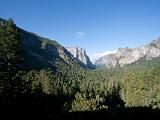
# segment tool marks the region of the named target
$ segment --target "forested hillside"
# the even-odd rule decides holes
[[[100,69],[90,70],[75,61],[70,53],[66,51],[63,47],[56,42],[43,38],[27,32],[19,28],[14,24],[13,20],[10,19],[1,25],[0,23],[0,93],[0,105],[1,113],[15,116],[24,115],[25,117],[34,116],[53,117],[58,114],[72,112],[90,112],[122,110],[121,113],[125,108],[146,107],[153,109],[160,109],[160,57],[150,60],[142,60],[122,68],[108,69]]]

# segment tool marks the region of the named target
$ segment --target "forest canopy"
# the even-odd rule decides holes
[[[9,19],[5,25],[0,25],[0,99],[0,110],[5,111],[4,109],[10,110],[10,112],[14,112],[9,108],[16,106],[25,109],[30,109],[31,115],[36,109],[37,113],[42,113],[48,115],[63,112],[88,111],[94,111],[109,110],[120,109],[126,107],[150,107],[154,109],[160,108],[160,58],[156,58],[151,60],[142,62],[139,64],[134,63],[130,65],[126,66],[122,68],[108,69],[98,69],[92,70],[83,68],[78,65],[72,66],[67,65],[63,63],[63,66],[55,66],[59,70],[45,69],[45,68],[36,70],[34,69],[22,69],[24,59],[23,56],[23,50],[21,44],[20,30],[14,23],[12,19]]]

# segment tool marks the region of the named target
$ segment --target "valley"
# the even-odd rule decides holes
[[[96,61],[95,64],[92,64],[84,49],[76,47],[65,48],[54,40],[50,40],[48,39],[22,29],[16,26],[12,19],[6,20],[0,19],[0,81],[1,79],[0,88],[0,103],[1,113],[18,117],[21,115],[26,116],[30,118],[31,116],[38,117],[61,119],[61,115],[65,114],[67,119],[68,114],[83,114],[94,114],[102,116],[106,118],[116,118],[116,115],[120,117],[119,111],[125,114],[122,118],[130,114],[137,114],[136,111],[147,109],[146,113],[152,110],[156,116],[159,112],[153,110],[160,110],[160,39],[155,40],[145,46],[133,49],[127,48],[119,48],[116,53],[103,56]],[[105,117],[103,112],[109,113]],[[133,107],[134,111],[130,112]]]

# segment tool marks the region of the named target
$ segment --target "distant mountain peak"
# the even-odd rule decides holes
[[[113,50],[115,51],[107,51],[99,53],[96,53],[93,55],[91,60],[94,65],[95,61],[102,57],[106,55],[113,54],[117,52],[117,50]]]
[[[105,55],[104,55],[98,59],[94,62],[96,66],[111,68],[125,66],[123,65],[130,64],[139,60],[145,57],[147,59],[151,59],[157,57],[159,57],[160,55],[160,37],[159,37],[148,44],[144,46],[135,48],[131,49],[133,48],[127,48],[129,47],[123,48],[118,48],[116,52],[114,53],[109,54]]]
[[[94,68],[94,66],[90,60],[91,59],[87,56],[86,51],[86,50],[77,46],[71,46],[73,47],[68,47],[66,48],[74,57],[75,58],[80,62],[81,62],[87,66],[89,68]]]

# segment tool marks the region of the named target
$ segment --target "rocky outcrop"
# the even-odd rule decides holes
[[[55,41],[54,40],[50,40],[46,38],[39,36],[35,34],[22,29],[18,27],[16,28],[19,29],[20,34],[21,46],[23,53],[24,60],[22,64],[22,67],[26,69],[44,69],[48,68],[53,70],[55,71],[66,66],[69,67],[76,67],[89,68],[93,68],[93,66],[89,59],[90,58],[86,55],[86,51],[84,49],[78,48],[77,49],[76,53],[72,52],[74,54],[76,54],[76,56],[71,54],[67,49]],[[7,21],[0,18],[0,26],[5,26],[6,22]],[[0,65],[2,60],[0,58]]]
[[[94,66],[87,55],[85,49],[81,48],[80,48],[76,46],[77,47],[67,47],[66,49],[73,55],[75,59],[84,64],[89,68],[94,68]]]
[[[137,61],[140,60],[140,59],[145,57],[147,59],[151,59],[157,57],[159,57],[160,55],[160,38],[157,39],[148,44],[144,46],[132,49],[127,47],[128,48],[119,48],[115,54],[111,54],[103,56],[99,59],[95,61],[95,65],[99,67],[105,67],[110,68],[121,67],[127,64],[129,64]]]

